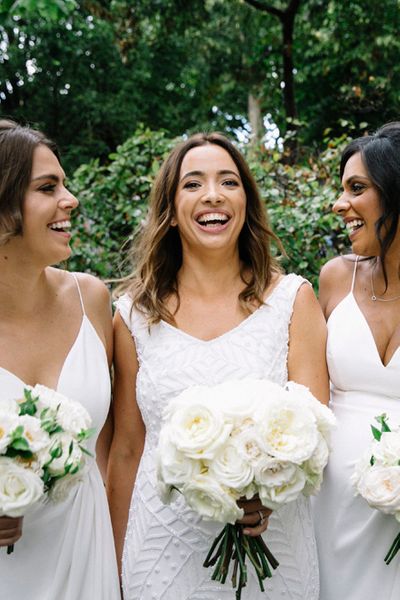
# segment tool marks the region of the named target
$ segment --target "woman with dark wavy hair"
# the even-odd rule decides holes
[[[92,276],[80,273],[72,273],[53,266],[68,259],[71,253],[71,217],[79,202],[66,187],[65,176],[55,144],[42,133],[9,120],[0,120],[0,407],[13,399],[22,398],[25,386],[45,385],[82,404],[89,411],[96,434],[87,442],[93,458],[87,460],[76,484],[63,500],[37,503],[23,518],[0,513],[0,597],[7,600],[28,598],[34,600],[119,600],[120,593],[110,517],[102,478],[94,456],[96,452],[100,465],[105,466],[110,438],[108,418],[111,392],[109,366],[112,356],[112,323],[109,293],[104,284]],[[2,469],[0,485],[2,500],[12,491],[18,499],[24,491],[12,477],[6,478]],[[16,545],[9,555],[6,546]],[[0,439],[8,435],[0,428]]]
[[[151,194],[149,216],[133,251],[134,271],[121,285],[115,320],[115,433],[110,454],[108,488],[118,558],[121,562],[124,600],[232,598],[232,589],[213,582],[202,564],[218,529],[218,524],[204,522],[180,500],[167,507],[160,502],[155,487],[155,454],[163,409],[170,399],[190,386],[251,377],[265,378],[283,384],[290,378],[309,387],[324,402],[328,395],[327,376],[324,356],[325,328],[323,317],[311,287],[299,276],[282,274],[269,248],[275,237],[269,226],[256,184],[242,155],[226,137],[217,133],[194,135],[173,149],[160,170]],[[308,502],[302,499],[272,514],[257,498],[242,502],[245,514],[242,521],[246,535],[255,536],[265,531],[269,522],[271,549],[281,563],[268,586],[270,599],[281,597],[318,600],[318,574],[315,545]],[[255,576],[251,574],[243,597],[254,600],[264,598]]]
[[[353,254],[333,259],[322,268],[320,280],[320,301],[328,323],[327,359],[331,380],[331,406],[339,421],[333,436],[332,451],[321,492],[315,502],[315,516],[321,575],[321,600],[381,598],[392,600],[399,598],[400,586],[398,556],[389,567],[384,562],[384,557],[399,529],[394,517],[370,508],[364,499],[357,495],[350,479],[356,461],[364,455],[372,438],[371,425],[376,424],[375,417],[385,412],[393,424],[400,424],[400,181],[400,121],[383,125],[375,134],[354,139],[343,151],[340,168],[343,192],[332,208],[342,218],[349,235]]]

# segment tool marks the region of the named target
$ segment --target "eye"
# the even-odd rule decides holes
[[[365,185],[356,182],[351,185],[351,189],[353,193],[358,194],[362,193],[364,191],[365,187]]]
[[[222,185],[229,187],[238,187],[239,185],[238,181],[234,179],[229,179],[222,182]]]
[[[200,188],[200,183],[195,181],[189,181],[185,183],[183,187],[185,189],[197,189],[199,186]]]
[[[46,185],[42,185],[39,189],[39,191],[46,192],[52,192],[55,190],[56,186],[56,184],[44,184]]]

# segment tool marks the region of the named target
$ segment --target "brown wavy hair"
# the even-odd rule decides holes
[[[153,185],[150,196],[148,217],[146,223],[134,238],[129,254],[129,259],[134,267],[132,274],[123,279],[115,292],[117,296],[126,291],[131,297],[134,307],[146,315],[150,326],[162,320],[174,323],[174,316],[166,306],[166,301],[171,295],[175,295],[179,306],[179,295],[177,275],[182,263],[182,245],[177,227],[170,226],[174,213],[174,203],[183,159],[190,150],[197,147],[212,144],[219,146],[228,152],[238,169],[246,196],[246,209],[245,222],[239,236],[239,255],[242,266],[241,274],[245,287],[239,295],[239,302],[247,313],[251,313],[254,308],[254,303],[260,306],[266,289],[270,283],[273,274],[281,271],[269,248],[272,239],[281,250],[282,248],[278,239],[270,228],[264,207],[256,183],[244,158],[238,149],[222,133],[196,133],[175,147],[164,162]]]
[[[45,145],[60,159],[56,145],[41,132],[29,127],[22,126],[12,120],[0,119],[0,245],[4,245],[9,239],[23,233],[23,220],[22,211],[25,194],[30,182],[34,150],[40,144]]]

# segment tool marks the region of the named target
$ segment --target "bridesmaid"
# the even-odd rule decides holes
[[[393,516],[387,516],[369,507],[361,497],[356,497],[350,479],[355,463],[365,452],[372,438],[370,426],[378,414],[387,413],[393,423],[400,424],[400,194],[400,121],[382,126],[375,134],[359,138],[349,144],[342,155],[340,170],[343,192],[332,209],[342,218],[349,235],[353,254],[333,259],[321,270],[320,287],[320,301],[328,323],[327,359],[332,384],[331,405],[338,419],[338,425],[333,437],[333,448],[321,492],[314,502],[316,531],[320,562],[321,600],[363,600],[375,598],[398,600],[400,592],[399,555],[386,567],[384,557],[400,528]]]
[[[0,404],[4,399],[21,397],[25,385],[44,384],[85,405],[90,414],[97,433],[97,456],[104,469],[108,453],[109,425],[105,426],[110,404],[109,366],[112,350],[112,332],[109,296],[106,287],[92,276],[72,273],[52,267],[70,256],[71,214],[79,203],[65,186],[65,176],[56,146],[40,132],[7,120],[0,120]],[[94,460],[89,460],[81,481],[70,492],[66,500],[59,503],[40,504],[34,511],[23,518],[0,517],[0,546],[15,544],[14,553],[7,555],[6,548],[0,549],[0,596],[5,599],[56,600],[117,600],[120,595],[112,533],[105,492],[100,472]],[[89,442],[91,452],[95,453],[95,436]]]

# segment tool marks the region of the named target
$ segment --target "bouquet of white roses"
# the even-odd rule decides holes
[[[224,583],[228,574],[230,560],[234,561],[232,585],[238,588],[236,595],[239,600],[247,579],[246,556],[255,568],[261,590],[264,591],[263,580],[272,576],[271,569],[277,567],[278,563],[266,546],[261,536],[253,537],[245,536],[240,525],[234,523],[245,514],[236,502],[241,498],[251,498],[258,495],[263,505],[274,510],[296,499],[300,493],[308,495],[318,491],[322,480],[322,473],[328,459],[329,433],[336,420],[330,410],[319,402],[304,386],[291,382],[284,387],[266,380],[245,379],[212,386],[198,386],[186,389],[166,407],[158,448],[157,475],[160,496],[164,503],[172,502],[175,490],[182,493],[187,504],[204,519],[224,523],[225,527],[216,538],[204,563],[206,567],[216,565],[211,578]]]
[[[379,429],[372,425],[373,440],[370,447],[365,454],[357,463],[351,480],[356,488],[356,493],[360,494],[368,503],[371,507],[377,509],[386,514],[392,514],[400,523],[400,427],[393,430],[389,428],[386,414],[374,418],[380,425]],[[400,549],[400,532],[396,537],[384,559],[387,566]]]
[[[0,400],[0,516],[18,517],[23,516],[37,503],[47,497],[55,501],[59,501],[65,498],[70,488],[78,481],[80,472],[84,464],[84,454],[90,454],[81,444],[94,432],[90,428],[91,420],[89,414],[82,405],[53,390],[41,385],[24,387],[23,398]],[[13,546],[8,546],[7,553],[13,552]]]

